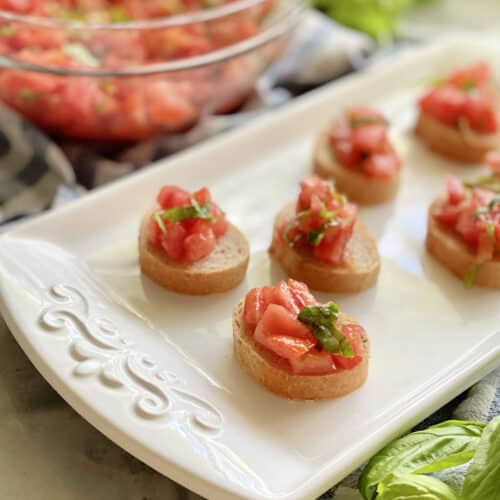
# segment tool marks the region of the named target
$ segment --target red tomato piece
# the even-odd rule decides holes
[[[303,356],[299,358],[289,360],[290,362],[293,373],[305,375],[318,375],[330,373],[335,371],[335,365],[330,354],[326,351],[319,351],[315,349],[312,349]]]
[[[157,197],[157,201],[160,206],[165,209],[169,209],[178,206],[185,206],[191,204],[191,198],[190,193],[176,186],[167,185],[162,187]]]
[[[210,227],[198,232],[194,232],[188,235],[184,240],[184,258],[186,262],[191,263],[206,257],[212,252],[216,244],[216,239],[213,231]]]
[[[335,143],[333,147],[333,151],[335,156],[336,161],[341,165],[347,167],[351,167],[355,166],[359,164],[362,158],[362,154],[359,150],[355,148],[350,140],[342,140]]]
[[[209,190],[205,187],[204,187],[193,193],[193,198],[201,205],[208,204],[211,200],[211,196]]]
[[[313,195],[315,195],[321,200],[325,200],[331,193],[332,189],[332,185],[331,183],[316,176],[311,176],[302,180],[300,184],[301,188],[298,201],[298,205],[297,207],[299,211],[306,210],[310,208]]]
[[[228,223],[223,212],[216,204],[212,202],[210,207],[211,211],[212,220],[211,222],[211,226],[217,239],[227,233],[228,227]]]
[[[184,247],[183,243],[186,236],[186,231],[180,223],[165,223],[166,231],[162,233],[161,240],[161,245],[170,259],[179,260],[183,255],[184,251]]]
[[[301,309],[306,306],[317,305],[318,303],[314,297],[309,290],[308,286],[301,282],[291,279],[288,280],[288,285],[291,292],[297,305]]]
[[[373,177],[376,178],[388,180],[392,178],[397,173],[400,168],[400,160],[393,151],[388,153],[376,153],[371,155],[363,164],[363,168],[364,172]]]
[[[344,252],[353,230],[354,220],[349,225],[342,228],[329,228],[320,244],[313,249],[313,254],[315,258],[335,266],[339,265],[343,262]],[[330,238],[328,233],[332,233],[333,236]]]
[[[246,323],[251,330],[255,328],[270,303],[272,299],[273,287],[271,286],[264,286],[264,287],[251,289],[245,298],[244,313],[244,318]]]
[[[151,244],[156,247],[161,247],[161,242],[162,232],[156,221],[152,219],[150,219],[148,223],[148,239]]]
[[[286,282],[281,281],[274,288],[272,298],[272,302],[282,306],[296,317],[300,311],[300,309],[295,300],[295,298]]]
[[[467,104],[468,96],[464,91],[451,85],[444,85],[431,90],[420,99],[419,104],[421,110],[445,124],[452,126],[456,125],[459,117],[464,115],[465,108]]]
[[[448,202],[453,205],[460,203],[464,199],[465,193],[465,188],[462,182],[457,177],[453,176],[447,176],[446,183],[448,195]]]
[[[262,323],[264,335],[268,336],[273,335],[283,335],[291,337],[296,337],[308,339],[315,345],[316,343],[315,339],[310,330],[283,306],[272,303],[267,306],[267,307],[262,316],[260,323]]]
[[[437,209],[433,214],[437,220],[451,227],[455,227],[462,209],[459,205],[446,205]]]
[[[332,124],[329,129],[328,134],[329,140],[331,144],[337,143],[338,141],[342,141],[349,140],[351,132],[351,128],[348,122],[344,119],[340,119]]]
[[[477,85],[487,82],[490,78],[490,68],[486,62],[482,61],[473,65],[457,69],[448,77],[447,82],[451,84],[459,87],[472,84]]]
[[[368,125],[363,125],[355,127],[352,131],[351,140],[352,147],[357,151],[368,154],[380,152],[384,151],[387,143],[387,126],[384,124],[370,124]]]
[[[361,106],[355,106],[350,108],[347,112],[347,116],[350,121],[359,119],[384,120],[384,115],[372,107],[359,105]]]
[[[476,211],[476,207],[472,204],[462,210],[458,217],[455,228],[457,232],[461,235],[463,239],[467,244],[475,246],[478,240],[479,230],[476,224],[476,218],[473,216]]]
[[[343,369],[352,369],[362,361],[364,354],[363,337],[365,337],[366,333],[363,327],[357,324],[346,324],[342,326],[342,332],[348,340],[354,352],[355,356],[351,358],[335,354],[332,354],[332,358],[336,366]]]
[[[471,129],[477,132],[485,134],[495,133],[497,129],[497,122],[495,110],[494,110],[492,105],[483,99],[477,98],[468,98],[465,108],[465,117]]]
[[[301,357],[314,347],[315,343],[309,339],[306,338],[292,337],[284,335],[272,335],[266,337],[266,347],[279,356],[289,360],[296,359]]]

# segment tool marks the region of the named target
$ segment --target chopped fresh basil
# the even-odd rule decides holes
[[[500,194],[500,176],[492,176],[490,177],[484,177],[472,182],[468,182],[464,183],[464,186],[471,189],[476,187],[480,187],[488,189],[496,193]]]
[[[308,243],[314,246],[318,246],[321,242],[324,236],[324,230],[312,230],[314,231],[309,231],[307,234],[307,239]]]
[[[14,26],[10,25],[5,25],[0,27],[0,37],[4,37],[7,38],[11,37],[16,33],[16,29]]]
[[[153,219],[155,220],[159,227],[162,233],[166,233],[166,228],[164,223],[162,219],[159,214],[160,213],[156,213],[153,215]]]
[[[131,18],[123,7],[119,6],[111,6],[109,9],[112,24],[113,23],[121,23],[129,21]]]
[[[495,243],[496,241],[495,228],[494,224],[490,221],[486,221],[486,229],[487,233],[491,240],[493,240]]]
[[[460,83],[458,86],[460,89],[466,91],[464,92],[468,92],[474,90],[476,87],[476,83],[473,79],[469,79]]]
[[[357,117],[351,119],[350,124],[351,128],[354,128],[365,125],[378,125],[376,124],[388,125],[388,121],[383,118],[369,117]]]
[[[488,210],[492,210],[495,206],[495,205],[500,204],[500,196],[496,196],[491,200],[490,201],[487,206]]]
[[[206,220],[212,220],[209,204],[199,205],[197,201],[193,199],[191,200],[192,206],[174,207],[164,211],[158,214],[161,219],[167,220],[170,222],[179,222],[190,219],[198,218]]]
[[[478,272],[481,266],[481,262],[474,262],[466,275],[463,280],[465,288],[468,289],[472,288],[475,282],[477,275]]]
[[[344,334],[337,328],[336,323],[338,317],[339,307],[334,302],[321,306],[308,306],[303,308],[297,318],[309,328],[322,348],[330,353],[337,354],[350,358],[354,357],[354,352],[350,343]]]

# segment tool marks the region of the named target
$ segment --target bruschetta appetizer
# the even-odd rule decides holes
[[[376,204],[386,202],[394,198],[398,189],[401,166],[401,162],[388,137],[388,123],[381,113],[371,107],[353,107],[347,111],[345,115],[320,134],[314,152],[314,172],[321,177],[334,179],[337,190],[347,195],[350,200],[362,204]]]
[[[464,280],[464,285],[468,288],[475,286],[500,288],[500,175],[496,173],[490,177],[486,177],[472,183],[463,183],[455,177],[448,177],[447,182],[447,193],[434,201],[430,207],[426,243],[428,251],[452,272]],[[495,172],[500,162],[498,152],[490,157]]]
[[[269,252],[274,256],[288,276],[303,282],[313,289],[328,292],[358,292],[371,286],[376,282],[381,264],[375,240],[363,224],[356,219],[357,206],[348,202],[345,196],[336,192],[331,182],[312,176],[301,181],[301,190],[297,202],[288,204],[277,214],[274,225],[273,236]]]
[[[247,240],[237,227],[227,221],[224,213],[212,200],[208,189],[202,188],[192,194],[176,186],[163,186],[157,197],[158,206],[145,215],[141,224],[139,240],[139,259],[142,272],[159,285],[173,291],[195,295],[202,295],[226,291],[233,288],[243,280],[249,260],[249,249]]]
[[[290,279],[287,283],[283,281],[274,286],[267,286],[250,290],[245,299],[239,302],[233,311],[233,329],[234,351],[237,360],[247,374],[273,392],[294,399],[322,399],[338,397],[350,393],[362,385],[367,378],[369,350],[368,338],[363,327],[352,318],[340,311],[334,302],[320,305],[312,295],[305,284]]]
[[[430,149],[447,157],[466,163],[477,163],[483,161],[486,153],[499,147],[500,143],[500,136],[498,128],[498,94],[491,76],[489,66],[485,63],[480,63],[456,70],[446,79],[435,84],[418,100],[419,115],[416,127],[416,133]]]

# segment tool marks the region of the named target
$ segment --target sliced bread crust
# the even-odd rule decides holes
[[[464,279],[476,261],[476,257],[469,247],[464,243],[460,237],[438,221],[435,218],[432,214],[434,210],[445,203],[445,197],[440,197],[433,202],[429,210],[426,243],[427,250],[432,255],[442,264],[458,277]],[[479,269],[473,286],[495,288],[500,288],[500,257],[496,257],[495,260],[484,262]]]
[[[400,179],[400,172],[396,173],[391,179],[380,179],[368,176],[354,169],[347,168],[337,163],[329,145],[327,132],[322,132],[318,138],[314,150],[314,172],[321,177],[333,179],[337,190],[347,196],[349,200],[353,201],[360,204],[378,204],[387,202],[393,199],[396,195],[399,187]]]
[[[500,145],[500,134],[479,134],[470,130],[465,134],[456,128],[447,125],[427,114],[420,112],[416,126],[415,132],[430,149],[442,155],[463,163],[479,163],[483,161],[487,152],[493,150],[498,149]]]
[[[340,369],[332,373],[324,375],[305,375],[293,374],[290,370],[288,362],[257,343],[246,326],[243,315],[244,301],[242,300],[236,306],[233,312],[233,344],[235,356],[243,370],[252,378],[263,385],[274,393],[292,399],[309,400],[335,398],[348,394],[361,386],[365,381],[368,375],[369,353],[369,344],[365,343],[366,349],[362,362],[350,370]],[[356,323],[356,321],[341,313],[341,318],[352,323]]]
[[[295,214],[294,204],[288,204],[276,215],[272,241],[269,252],[281,265],[284,271],[292,278],[305,283],[311,288],[319,291],[339,293],[350,292],[359,292],[375,284],[380,270],[380,259],[376,243],[373,237],[367,229],[361,222],[357,221],[353,230],[353,234],[346,247],[343,264],[335,267],[314,258],[309,250],[299,250],[288,246],[283,240],[278,230],[287,220],[291,220]]]
[[[153,281],[163,287],[176,292],[194,295],[203,295],[222,292],[232,289],[244,279],[249,259],[249,246],[245,237],[236,226],[230,224],[227,233],[218,239],[216,246],[211,254],[202,260],[189,264],[179,263],[169,258],[164,251],[153,246],[148,240],[148,224],[152,213],[148,213],[144,217],[141,224],[139,239],[139,260],[141,271]]]

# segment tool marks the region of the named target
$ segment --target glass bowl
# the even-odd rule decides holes
[[[300,18],[306,2],[301,0],[220,0],[218,6],[166,16],[143,18],[144,12],[131,19],[116,6],[134,4],[131,0],[119,2],[115,0],[113,10],[62,13],[56,17],[45,17],[34,11],[20,13],[0,9],[0,98],[8,105],[51,134],[86,140],[116,142],[143,140],[157,134],[179,133],[190,128],[204,116],[235,109],[253,89],[256,79],[283,51],[289,34]],[[188,0],[153,0],[142,5],[179,5]],[[57,6],[69,2],[28,0],[21,5],[34,4]],[[10,4],[13,0],[0,0],[0,7]],[[83,0],[83,5],[100,3]]]

